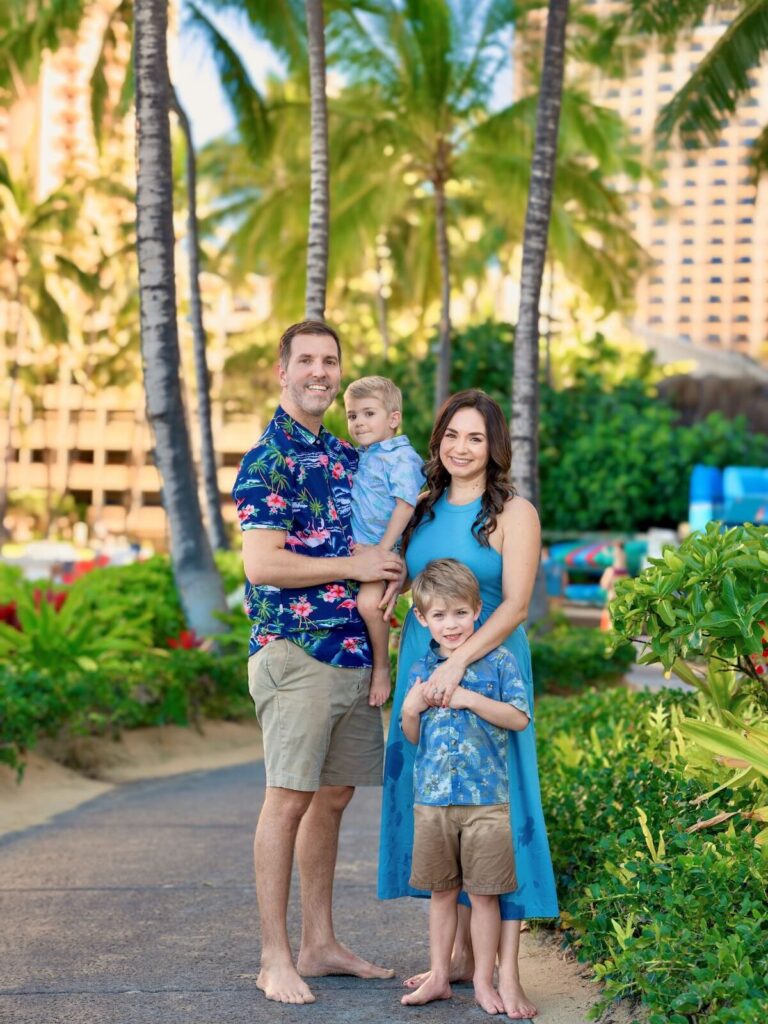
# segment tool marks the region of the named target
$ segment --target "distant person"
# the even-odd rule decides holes
[[[430,562],[413,582],[413,604],[417,620],[428,629],[432,639],[427,653],[410,668],[409,689],[402,705],[401,721],[404,737],[417,747],[414,765],[414,840],[410,883],[414,888],[430,891],[430,970],[418,988],[400,1000],[410,1006],[451,997],[451,954],[458,921],[457,899],[462,888],[468,893],[472,911],[473,982],[476,1002],[489,1014],[505,1013],[505,1005],[493,982],[501,925],[498,895],[515,892],[517,885],[509,807],[508,732],[526,730],[531,718],[524,683],[513,653],[499,646],[468,666],[446,707],[429,703],[427,686],[434,669],[472,635],[482,607],[478,582],[473,573],[454,559],[446,558]]]
[[[280,404],[257,444],[243,457],[233,492],[242,529],[247,611],[252,621],[249,663],[249,687],[263,732],[266,790],[254,841],[256,887],[262,938],[262,959],[257,985],[270,1000],[298,1004],[315,1002],[304,977],[343,973],[363,978],[390,978],[394,972],[365,961],[340,944],[334,934],[331,902],[340,822],[357,785],[381,785],[383,734],[380,709],[369,704],[371,656],[366,630],[356,607],[356,582],[399,579],[402,563],[400,556],[379,547],[352,548],[350,491],[358,456],[352,447],[326,431],[321,420],[340,389],[341,352],[337,333],[321,321],[306,321],[287,328],[279,343]],[[295,965],[289,943],[286,920],[294,846],[301,880],[302,945]]]
[[[369,376],[353,381],[344,394],[349,434],[358,445],[358,468],[353,479],[351,524],[355,541],[362,544],[377,545],[387,551],[398,550],[401,536],[411,517],[424,482],[423,461],[404,434],[396,434],[402,419],[402,396],[399,388],[390,380],[381,376]],[[389,622],[380,607],[385,589],[383,580],[373,583],[363,583],[357,597],[358,609],[365,622],[372,649],[373,667],[369,701],[374,706],[381,706],[388,700],[391,690],[391,675],[389,657]]]
[[[612,549],[612,563],[604,571],[600,578],[599,585],[605,592],[605,606],[601,614],[600,629],[606,631],[612,629],[612,622],[609,604],[616,596],[615,585],[618,580],[629,576],[626,553],[623,542],[616,542]]]

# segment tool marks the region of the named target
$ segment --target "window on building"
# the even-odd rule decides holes
[[[716,218],[710,221],[710,226],[725,226],[725,221],[721,218]]]
[[[142,494],[141,502],[143,507],[162,507],[161,495],[159,491],[153,492],[146,492]]]
[[[93,502],[93,494],[91,490],[71,490],[70,493],[77,506],[90,506]]]
[[[720,178],[713,180],[713,185],[716,186],[726,186],[728,182],[724,179]]]
[[[129,452],[122,450],[107,450],[105,453],[105,463],[108,465],[128,465],[131,461]]]
[[[685,256],[681,261],[683,265],[691,265],[695,262],[694,261],[692,257]]]
[[[679,317],[679,323],[690,323],[691,318],[686,315],[684,315]]]
[[[745,197],[738,200],[738,205],[753,205],[754,201],[753,197]]]
[[[222,457],[222,465],[228,468],[239,467],[242,457],[242,453],[232,452],[225,452]]]
[[[650,285],[664,284],[664,278],[660,276],[655,276],[650,279]]]
[[[749,245],[753,242],[751,237],[741,237],[736,240],[736,245]]]
[[[750,276],[740,276],[735,279],[735,284],[748,284],[752,281]]]
[[[649,324],[658,324],[663,322],[663,318],[661,316],[655,315],[649,318]]]
[[[673,91],[673,87],[671,83],[664,83],[659,87],[658,92],[661,93],[668,93]]]
[[[738,322],[741,323],[749,321],[749,317],[744,314],[740,314],[734,317],[734,322]]]
[[[695,224],[695,220],[692,218],[685,218],[682,222],[683,227],[684,226],[692,226]]]
[[[742,294],[735,297],[734,302],[736,304],[741,304],[748,303],[750,300],[748,296]]]
[[[749,224],[753,224],[753,216],[747,216],[738,219],[737,223],[741,225]]]
[[[45,454],[45,449],[32,449],[31,454],[31,462],[41,464],[46,462]]]
[[[681,278],[681,284],[691,284],[692,282],[692,278],[687,276]]]
[[[71,459],[73,463],[89,464],[93,464],[95,454],[93,450],[89,450],[75,449],[72,454]]]
[[[660,304],[663,302],[663,298],[660,296],[655,296],[650,299],[650,303],[653,304]]]
[[[722,277],[718,276],[712,276],[709,278],[709,282],[714,284],[715,283],[722,283]]]
[[[683,205],[688,207],[693,206],[695,205],[695,201],[691,198],[688,198],[684,200]]]
[[[737,263],[742,264],[747,264],[753,262],[751,256],[740,256],[736,261]]]
[[[751,117],[741,121],[741,125],[745,127],[759,127],[759,121],[755,118]]]
[[[749,340],[748,336],[744,334],[737,334],[734,340],[738,343],[747,343]]]
[[[728,162],[726,158],[716,158],[713,162],[715,166],[727,166]]]
[[[683,246],[690,246],[694,244],[694,240],[691,238],[686,238],[682,241]]]
[[[710,342],[715,342],[720,343],[720,336],[714,333],[710,333],[706,335],[706,340]]]
[[[679,300],[681,304],[690,304],[691,302],[691,297],[689,296],[681,296]]]
[[[722,238],[717,237],[709,239],[709,244],[715,246],[723,245],[724,243]]]
[[[717,323],[721,322],[721,318],[715,314],[710,314],[707,318],[707,322],[712,323]]]
[[[697,182],[693,179],[685,179],[684,182],[684,186],[687,187],[695,187]]]
[[[723,261],[722,257],[716,256],[715,257],[711,257],[709,261],[712,264],[721,264],[724,262]]]
[[[122,491],[113,491],[109,490],[105,492],[104,503],[107,506],[125,506],[126,493]]]
[[[720,303],[722,299],[718,296],[714,295],[710,295],[707,301],[708,301],[709,304]]]

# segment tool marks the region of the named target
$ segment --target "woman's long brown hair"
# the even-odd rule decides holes
[[[449,485],[451,477],[440,460],[439,451],[443,437],[452,419],[461,408],[474,408],[481,414],[485,423],[488,444],[489,458],[486,470],[486,483],[480,510],[472,526],[472,533],[481,545],[488,547],[490,534],[496,529],[498,518],[507,500],[516,494],[510,478],[511,461],[511,444],[507,424],[502,410],[497,402],[480,389],[468,389],[449,397],[438,411],[429,444],[429,456],[424,468],[428,490],[418,503],[403,536],[403,550],[421,523],[435,518],[434,506]]]

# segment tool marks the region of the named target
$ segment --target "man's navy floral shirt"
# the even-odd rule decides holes
[[[233,492],[242,531],[271,528],[286,532],[286,546],[298,554],[314,557],[345,557],[351,555],[351,484],[358,463],[355,449],[322,427],[317,437],[279,407],[259,440],[242,460]],[[370,666],[371,656],[366,630],[355,604],[358,584],[345,579],[317,586],[286,588],[246,583],[245,608],[252,624],[249,654],[253,654],[274,639],[288,639],[319,660],[345,667]]]

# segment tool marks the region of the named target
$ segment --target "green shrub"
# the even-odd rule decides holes
[[[543,697],[537,705],[541,784],[563,918],[578,956],[590,961],[605,987],[596,1014],[617,997],[640,997],[650,1011],[650,1024],[747,1024],[763,1020],[768,969],[768,934],[764,903],[768,866],[748,829],[736,831],[727,820],[713,830],[689,832],[701,815],[692,801],[703,794],[704,784],[686,773],[685,745],[678,728],[682,717],[697,712],[699,696],[666,691],[655,695],[616,690],[570,698]],[[722,790],[712,801],[707,813],[733,809],[744,798],[741,791]]]
[[[554,627],[547,632],[531,631],[530,639],[533,679],[536,690],[564,694],[571,693],[596,684],[614,682],[621,678],[635,659],[635,652],[631,645],[625,644],[613,650],[607,634],[601,630],[571,626],[565,619],[557,621]]]

